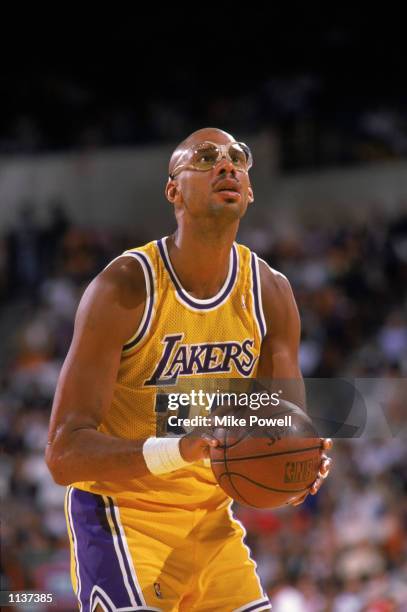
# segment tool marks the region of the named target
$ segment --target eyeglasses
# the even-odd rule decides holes
[[[186,169],[190,169],[198,171],[208,171],[214,167],[223,157],[232,162],[235,168],[240,171],[248,172],[253,164],[252,154],[249,148],[245,143],[239,142],[232,142],[225,144],[219,144],[208,141],[204,141],[193,146],[186,150],[181,156],[177,164],[169,176],[173,180],[177,174]]]

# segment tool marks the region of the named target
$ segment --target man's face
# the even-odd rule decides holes
[[[235,220],[240,218],[245,214],[248,204],[253,201],[253,195],[250,183],[248,172],[236,168],[232,161],[226,157],[222,157],[215,166],[205,171],[186,168],[176,174],[175,178],[169,181],[166,191],[168,199],[174,204],[177,214],[187,214],[193,217],[207,218],[214,217],[219,219]],[[173,160],[171,171],[176,167],[182,157],[182,151],[201,143],[207,141],[222,145],[234,141],[232,137],[221,131],[209,130],[201,130],[187,141],[185,146]]]

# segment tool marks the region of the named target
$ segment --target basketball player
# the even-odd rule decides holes
[[[220,129],[206,128],[193,133],[177,147],[170,160],[166,196],[174,208],[178,228],[173,235],[126,252],[101,272],[85,291],[78,310],[73,339],[59,379],[53,407],[46,460],[56,483],[67,485],[66,512],[72,555],[72,580],[81,611],[131,611],[258,612],[271,609],[256,573],[256,566],[243,542],[244,530],[231,514],[230,500],[216,482],[206,460],[209,447],[219,444],[212,436],[157,437],[157,419],[165,408],[159,400],[161,386],[192,379],[264,377],[299,379],[298,352],[300,332],[299,316],[289,282],[245,247],[234,242],[239,223],[254,198],[248,174],[253,160],[248,147]],[[315,494],[329,471],[330,459],[322,452],[320,473],[309,493]],[[323,441],[323,450],[329,450],[331,441]]]

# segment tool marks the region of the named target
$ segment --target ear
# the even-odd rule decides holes
[[[178,189],[178,184],[176,180],[169,178],[165,188],[165,195],[167,199],[170,203],[174,204],[178,203],[180,195],[180,193]]]
[[[248,202],[249,204],[253,203],[254,199],[254,196],[253,191],[251,186],[249,186],[248,189]]]

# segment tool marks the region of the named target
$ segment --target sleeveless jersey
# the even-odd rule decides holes
[[[143,316],[138,328],[124,346],[111,406],[98,429],[107,434],[128,439],[142,439],[162,434],[168,415],[168,394],[174,391],[197,389],[217,391],[225,384],[224,390],[232,379],[241,379],[243,385],[256,375],[262,341],[267,331],[262,307],[258,257],[245,246],[234,243],[230,255],[228,275],[222,289],[210,299],[197,299],[184,290],[171,263],[164,238],[124,252],[122,256],[135,257],[144,271],[146,287],[146,298]],[[216,482],[212,472],[206,461],[199,461],[173,472],[159,476],[150,474],[143,478],[120,481],[77,482],[74,487],[99,494],[115,496],[122,505],[148,507],[148,503],[189,508],[218,507],[231,501]],[[172,433],[179,434],[184,432],[175,428]]]

